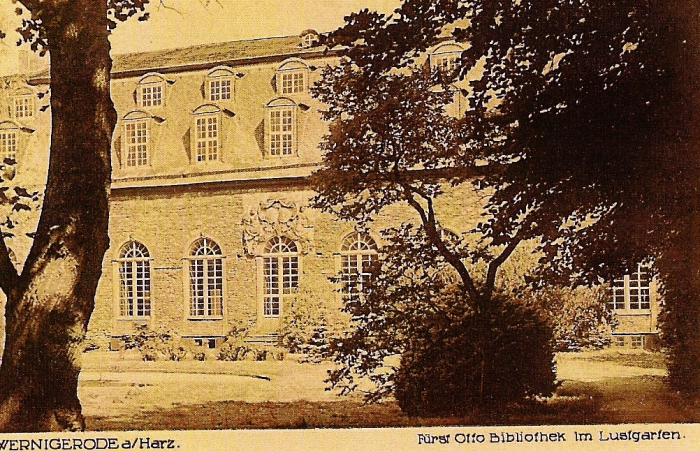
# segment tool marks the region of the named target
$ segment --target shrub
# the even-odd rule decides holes
[[[171,332],[167,331],[155,331],[151,329],[145,324],[134,325],[136,330],[134,334],[123,337],[125,345],[125,349],[137,349],[141,354],[143,361],[155,361],[161,358],[173,361],[179,361],[185,358],[187,350],[184,346],[180,345]]]
[[[461,321],[442,321],[436,316],[434,322],[407,339],[407,345],[400,364],[393,377],[395,396],[402,411],[409,415],[430,416],[461,415],[482,407],[504,407],[509,404],[551,395],[556,387],[551,340],[551,330],[545,318],[536,310],[519,302],[505,299],[503,295],[494,295],[490,311],[480,313],[468,312]]]
[[[330,339],[349,328],[349,319],[338,309],[329,308],[327,302],[320,299],[312,292],[299,291],[298,296],[290,304],[282,320],[282,326],[278,332],[278,345],[290,353],[303,355],[299,361],[317,363],[328,357]]]
[[[227,335],[217,354],[217,359],[225,361],[235,361],[244,360],[247,355],[251,350],[245,341],[249,334],[250,322],[247,324],[240,324],[232,328]]]
[[[529,293],[547,314],[553,326],[555,352],[561,352],[579,351],[583,349],[600,349],[610,345],[612,338],[611,333],[617,322],[612,311],[607,306],[607,293],[605,287],[579,287],[575,289],[556,287],[548,287]]]

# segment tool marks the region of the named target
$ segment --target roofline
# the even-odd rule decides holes
[[[345,49],[329,49],[324,46],[322,50],[312,51],[305,51],[267,55],[255,57],[240,58],[224,60],[217,60],[206,62],[142,68],[129,70],[115,71],[111,72],[111,79],[120,79],[134,77],[139,77],[151,72],[155,72],[163,74],[212,69],[218,66],[224,65],[233,67],[270,62],[283,61],[286,59],[294,57],[318,58],[339,55]],[[31,86],[50,84],[50,77],[29,78],[25,82]]]
[[[116,71],[112,71],[111,76],[118,79],[139,76],[143,75],[149,72],[170,73],[211,69],[218,66],[225,65],[234,67],[258,63],[281,61],[293,57],[308,57],[317,58],[327,56],[331,54],[339,53],[339,50],[328,49],[324,47],[323,50],[308,52],[297,52],[267,55],[256,57],[251,57],[223,60],[219,60],[197,63],[134,69],[130,70]]]

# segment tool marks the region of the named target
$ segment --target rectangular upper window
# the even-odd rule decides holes
[[[215,101],[230,100],[232,92],[232,80],[229,78],[220,78],[220,79],[209,80],[209,101]]]
[[[149,85],[141,86],[140,91],[140,98],[142,107],[160,106],[163,104],[163,98],[162,85],[158,84]]]
[[[196,161],[200,162],[217,160],[219,152],[219,118],[215,115],[210,115],[195,118],[196,138]]]
[[[144,120],[139,120],[125,123],[125,136],[127,149],[126,161],[126,165],[131,167],[147,165],[148,163],[148,123]]]
[[[29,95],[23,95],[14,98],[14,115],[15,119],[30,118],[34,116],[34,107],[33,96]]]
[[[16,160],[17,156],[17,135],[16,131],[12,130],[0,130],[0,158],[2,158],[1,164],[5,159],[9,159]]]
[[[294,113],[292,108],[276,108],[270,110],[269,143],[269,152],[271,156],[280,156],[293,155],[294,151]]]
[[[306,88],[305,83],[305,75],[303,71],[292,71],[288,72],[283,72],[279,74],[281,83],[281,94],[291,94],[304,92]]]
[[[614,310],[621,310],[625,309],[632,310],[649,310],[651,306],[651,300],[650,285],[651,279],[648,268],[640,265],[635,272],[613,281],[612,292],[612,297],[609,303],[609,307]]]

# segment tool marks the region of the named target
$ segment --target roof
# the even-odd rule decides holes
[[[265,58],[297,56],[323,52],[327,49],[321,46],[308,48],[302,48],[300,39],[298,35],[293,36],[275,37],[197,45],[183,48],[169,49],[137,53],[113,54],[112,76],[129,76],[153,72],[172,72],[203,67],[212,67],[223,64],[235,64],[237,61],[243,63]],[[29,78],[35,83],[48,83],[49,70],[45,69]]]
[[[323,49],[322,47],[302,48],[299,36],[277,37],[198,45],[189,47],[140,53],[116,54],[113,58],[113,73],[118,74],[123,72],[142,71],[146,70],[151,71],[180,67],[255,59],[265,57],[311,53],[316,53]]]

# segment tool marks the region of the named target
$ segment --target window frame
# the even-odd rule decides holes
[[[119,258],[115,259],[118,290],[116,294],[118,318],[123,319],[150,319],[153,312],[152,294],[153,290],[152,271],[151,265],[152,259],[147,247],[141,242],[134,240],[130,240],[121,247],[119,253]],[[131,293],[131,301],[125,294],[124,286],[125,279],[130,287],[127,292]],[[136,251],[140,252],[141,256],[131,256],[127,254]],[[143,295],[139,296],[139,287],[143,287]],[[130,276],[126,275],[128,267]]]
[[[458,62],[464,49],[463,46],[453,42],[448,42],[440,45],[433,50],[429,55],[429,62],[431,70],[437,70],[447,72],[453,71],[458,68]]]
[[[269,110],[268,119],[269,117],[269,129],[268,134],[269,138],[268,153],[269,157],[287,157],[295,155],[295,140],[296,136],[295,129],[295,109],[291,107],[278,107]],[[283,129],[285,126],[285,120],[288,120],[288,130]]]
[[[268,240],[261,255],[262,273],[261,312],[264,319],[277,319],[283,317],[285,310],[285,306],[292,302],[296,298],[299,287],[301,272],[301,265],[299,247],[295,241],[284,235],[279,235]],[[279,250],[284,246],[289,250],[283,251]]]
[[[19,128],[4,128],[0,127],[0,164],[4,165],[5,159],[10,159],[16,162],[18,161],[19,143]]]
[[[186,278],[187,319],[194,320],[223,319],[224,315],[225,285],[225,272],[223,251],[216,241],[207,237],[201,237],[193,242],[189,251],[189,255],[184,258],[187,263],[184,267]],[[201,248],[209,249],[214,253],[197,254]],[[200,277],[193,278],[193,273],[199,266],[199,271],[194,274],[201,274],[201,283],[197,282]],[[197,296],[195,289],[201,287],[201,295]],[[220,291],[212,295],[212,289]],[[211,273],[213,270],[213,278]]]
[[[378,247],[376,241],[372,236],[367,233],[359,232],[354,232],[345,236],[341,242],[339,257],[339,269],[341,286],[339,290],[341,297],[344,301],[355,299],[363,294],[364,286],[368,281],[372,274],[368,271],[378,260]]]
[[[36,115],[35,108],[34,93],[20,93],[12,96],[12,113],[10,116],[15,119],[24,120],[33,120]],[[18,114],[21,110],[22,114]]]
[[[297,58],[293,58],[285,61],[277,68],[275,76],[276,78],[276,92],[282,96],[291,96],[307,94],[309,86],[309,66],[304,60]]]
[[[220,139],[221,123],[221,117],[217,114],[200,114],[195,116],[194,121],[194,147],[193,158],[194,162],[199,163],[211,162],[220,160],[220,155],[221,143]]]
[[[130,168],[149,166],[151,161],[150,154],[150,140],[151,134],[150,125],[150,121],[148,117],[143,118],[124,119],[124,139],[125,155],[123,167]],[[139,134],[139,128],[143,128],[141,136]],[[130,128],[133,128],[133,134],[131,133]]]
[[[141,108],[152,109],[162,108],[166,106],[166,88],[168,84],[173,82],[167,79],[162,75],[158,73],[148,73],[141,77],[137,83],[136,96],[136,105]],[[156,90],[158,94],[156,98]]]
[[[203,104],[192,111],[191,156],[191,162],[195,164],[210,164],[223,161],[223,122],[224,116],[220,107],[214,104]]]
[[[218,66],[209,71],[205,79],[205,99],[209,102],[228,102],[234,100],[235,92],[235,74],[231,68],[227,66]],[[228,90],[226,97],[223,90],[224,84],[228,85]],[[217,88],[218,92],[215,96],[214,84],[218,84],[220,85]]]
[[[651,311],[652,303],[652,277],[648,266],[640,264],[635,271],[630,274],[625,274],[621,279],[613,279],[611,286],[611,296],[608,302],[608,308],[613,311],[624,311],[630,313],[638,312],[646,314]]]

